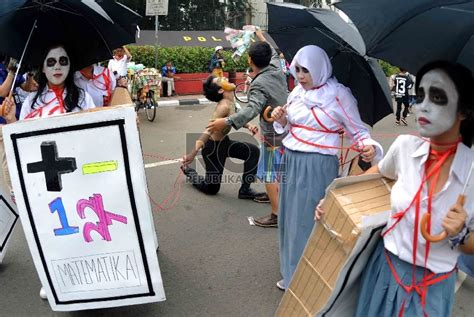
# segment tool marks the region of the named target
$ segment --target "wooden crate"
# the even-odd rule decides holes
[[[275,315],[278,316],[315,316],[327,303],[333,291],[342,268],[346,262],[354,247],[361,232],[361,223],[364,216],[376,215],[381,212],[385,212],[390,209],[390,191],[393,181],[379,177],[367,180],[365,176],[347,177],[357,182],[346,185],[338,185],[336,180],[328,189],[323,207],[326,212],[324,219],[318,222],[309,239],[290,285],[285,293]]]

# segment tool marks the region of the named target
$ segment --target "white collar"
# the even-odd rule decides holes
[[[470,149],[465,145],[461,142],[457,145],[457,149],[451,166],[451,170],[455,175],[459,181],[463,184],[465,183],[470,169],[465,169],[464,167],[466,164],[470,165],[472,160],[471,158],[472,154]],[[413,154],[411,156],[414,158],[418,158],[421,160],[419,162],[420,170],[426,162],[428,158],[429,154],[430,144],[429,140],[425,140],[420,137],[420,144]]]

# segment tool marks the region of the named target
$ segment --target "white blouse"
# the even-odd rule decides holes
[[[117,72],[116,76],[117,78],[127,76],[127,63],[129,62],[128,57],[127,55],[123,55],[123,57],[119,59],[115,58],[111,59],[108,64],[108,68],[112,73]]]
[[[59,115],[65,113],[66,109],[61,105],[61,101],[56,96],[54,91],[46,87],[41,95],[39,95],[33,108],[32,105],[36,92],[30,93],[22,104],[19,120],[45,117]],[[75,107],[71,112],[77,112],[88,109],[95,108],[94,102],[88,92],[82,91],[79,98],[79,107]],[[66,96],[66,89],[64,89],[63,96],[63,100]]]
[[[340,134],[323,132],[320,130],[325,130],[336,131],[343,128],[348,136],[348,139],[351,144],[364,145],[376,145],[376,155],[373,161],[378,162],[383,156],[383,148],[379,143],[372,139],[367,127],[361,121],[357,106],[357,101],[352,95],[349,89],[339,84],[336,93],[337,98],[333,98],[323,104],[317,103],[308,107],[303,101],[304,95],[304,91],[289,98],[290,101],[287,106],[287,123],[285,127],[275,121],[274,124],[275,131],[280,134],[284,132],[289,131],[287,135],[283,140],[283,145],[287,148],[291,150],[303,152],[315,152],[323,154],[336,155],[341,145]],[[309,129],[301,128],[297,126],[303,126],[311,128]],[[351,146],[346,141],[344,147]],[[315,146],[310,144],[320,145],[322,146]],[[304,143],[308,142],[312,144]]]
[[[410,204],[419,187],[424,176],[425,163],[428,159],[430,147],[429,142],[416,136],[406,135],[401,135],[393,143],[383,160],[379,162],[378,166],[382,175],[389,178],[397,180],[391,191],[391,216],[406,209]],[[474,153],[464,144],[460,143],[457,148],[447,182],[439,193],[435,194],[432,201],[431,232],[436,235],[443,230],[441,224],[450,207],[455,204],[458,196],[462,191],[474,158]],[[385,248],[406,262],[413,263],[413,242],[415,213],[416,208],[414,203],[399,223],[384,238]],[[461,253],[458,248],[451,250],[449,243],[446,239],[438,243],[431,243],[427,268],[435,273],[449,272],[455,267],[458,257]],[[474,203],[474,188],[466,194],[466,199],[464,207],[468,214],[467,224],[473,227]],[[424,266],[425,249],[426,241],[419,231],[416,261],[416,265]],[[420,213],[420,219],[427,210],[428,196],[426,184],[421,194]],[[396,220],[390,217],[386,228],[390,227]]]
[[[109,69],[102,67],[94,65],[93,68],[93,78],[91,79],[86,78],[80,71],[76,71],[74,75],[75,82],[77,86],[81,88],[88,93],[89,93],[93,100],[96,107],[104,106],[104,98],[110,102],[113,92],[116,86],[116,79]]]

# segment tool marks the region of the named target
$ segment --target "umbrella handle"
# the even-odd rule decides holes
[[[270,123],[274,121],[274,120],[271,116],[270,112],[272,111],[272,107],[271,106],[267,106],[264,111],[262,116],[265,121],[270,122]]]
[[[6,114],[5,109],[6,111],[6,107],[5,103],[7,99],[12,99],[12,91],[10,91],[8,96],[5,98],[0,107],[1,107],[0,112],[0,116],[4,117]]]
[[[421,233],[425,240],[431,242],[431,243],[435,243],[439,242],[443,240],[448,236],[447,232],[443,230],[440,234],[436,235],[432,235],[428,233],[427,226],[427,222],[430,221],[431,216],[429,213],[425,213],[422,218],[420,224],[420,229]]]
[[[431,214],[425,213],[422,218],[420,223],[420,227],[421,233],[425,240],[430,242],[435,243],[439,242],[445,239],[448,235],[446,231],[444,230],[439,234],[435,236],[428,233],[427,228],[427,223],[430,219]],[[462,194],[458,196],[457,203],[463,206],[465,202],[465,195]]]

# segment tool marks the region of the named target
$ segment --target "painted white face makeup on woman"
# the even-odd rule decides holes
[[[58,48],[51,49],[47,55],[43,64],[43,71],[49,83],[56,86],[64,84],[70,70],[70,63],[69,58],[65,50],[61,47],[56,47]]]
[[[415,113],[417,124],[417,128],[422,137],[432,137],[440,135],[451,129],[456,121],[459,96],[454,83],[446,73],[438,69],[435,69],[428,72],[422,77],[417,93],[417,98],[415,108]]]

